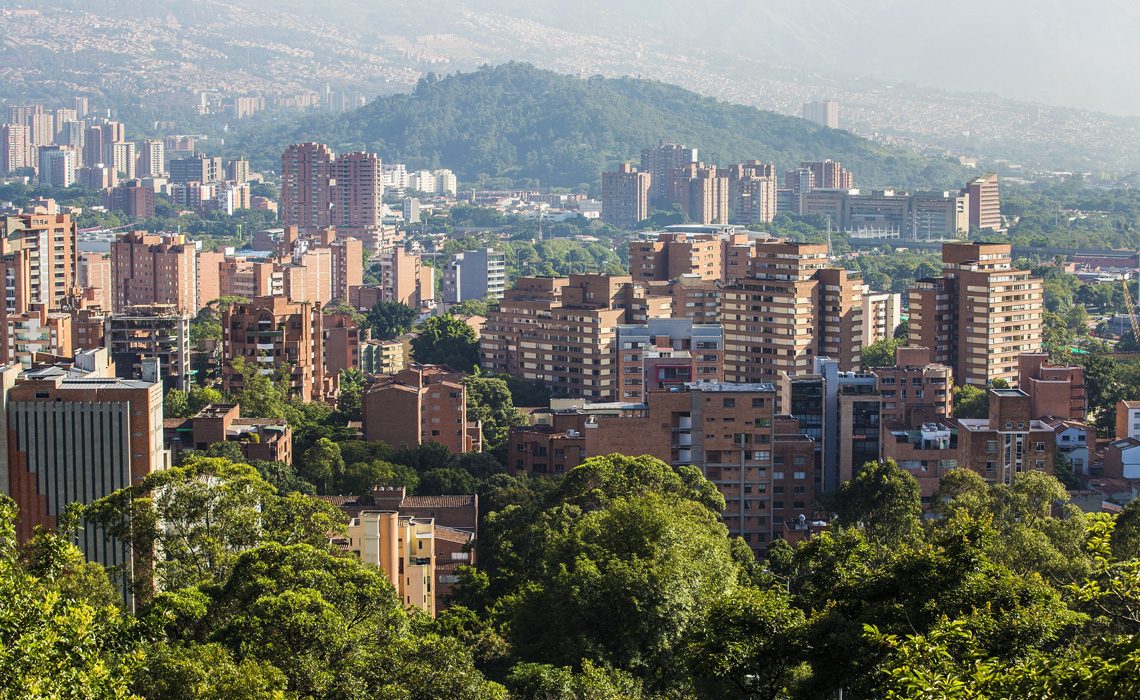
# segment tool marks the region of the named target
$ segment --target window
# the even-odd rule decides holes
[[[986,453],[993,454],[997,452],[997,440],[988,440],[986,444]]]
[[[792,477],[796,480],[802,480],[806,479],[806,472],[802,471],[795,471]]]
[[[734,398],[724,398],[723,401],[723,407],[728,408],[734,408],[736,404]]]
[[[1045,443],[1040,441],[1035,443],[1035,451],[1042,452],[1045,450]]]
[[[765,404],[765,399],[761,398],[752,398],[752,408],[763,408]]]
[[[782,471],[774,471],[772,476],[773,480],[783,480],[784,478],[784,472]]]

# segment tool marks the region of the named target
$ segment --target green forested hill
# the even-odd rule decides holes
[[[463,181],[495,176],[547,186],[572,186],[599,181],[601,171],[622,160],[637,160],[642,147],[664,140],[698,146],[701,160],[723,164],[756,158],[787,169],[802,160],[835,159],[854,171],[858,187],[896,186],[941,188],[960,185],[965,176],[955,161],[922,157],[874,144],[844,131],[829,130],[797,119],[750,107],[728,104],[659,82],[630,78],[575,78],[515,62],[472,72],[422,80],[413,93],[382,97],[359,110],[335,117],[315,119],[287,128],[260,131],[240,140],[243,147],[266,167],[287,143],[305,140],[323,141],[340,151],[365,147],[387,160],[408,163],[409,167],[451,167]]]

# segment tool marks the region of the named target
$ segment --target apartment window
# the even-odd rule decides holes
[[[734,398],[724,398],[723,401],[723,407],[728,408],[734,408],[736,404]]]
[[[1045,443],[1043,442],[1036,442],[1035,445],[1035,451],[1042,452],[1045,450]]]
[[[986,453],[992,454],[997,452],[997,440],[988,440],[986,444]]]
[[[752,408],[763,408],[765,404],[765,399],[761,398],[752,398]]]
[[[796,480],[802,480],[806,479],[806,472],[802,471],[795,471],[792,477]]]
[[[772,476],[773,480],[783,480],[784,478],[784,472],[782,471],[774,471]]]

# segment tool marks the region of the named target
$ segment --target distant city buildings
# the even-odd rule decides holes
[[[803,104],[801,112],[803,119],[807,120],[819,125],[834,129],[839,128],[839,104],[835,99],[807,102]]]
[[[991,229],[996,232],[1004,231],[1002,224],[1000,209],[1000,194],[997,174],[990,173],[970,181],[962,193],[968,197],[969,207],[969,226],[971,230]]]
[[[373,154],[359,152],[336,155],[326,146],[314,142],[289,146],[282,155],[280,216],[284,224],[308,231],[332,227],[345,234],[360,239],[370,251],[379,250],[384,242],[381,215],[382,190],[379,158]]]
[[[649,204],[652,178],[649,173],[640,171],[628,164],[621,164],[616,171],[602,174],[602,220],[612,225],[627,228],[635,227],[639,222],[648,218],[650,210]]]

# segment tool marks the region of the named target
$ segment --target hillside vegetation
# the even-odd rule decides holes
[[[598,182],[601,171],[625,160],[637,160],[642,147],[662,141],[684,143],[698,147],[702,161],[726,164],[752,158],[775,163],[783,170],[803,160],[836,159],[855,172],[857,186],[953,187],[964,181],[965,173],[954,161],[926,158],[877,145],[843,131],[825,129],[805,121],[750,107],[723,103],[668,84],[633,78],[577,78],[535,68],[529,64],[511,63],[443,77],[428,75],[412,93],[383,97],[358,110],[341,116],[310,119],[295,126],[261,130],[241,140],[245,150],[269,168],[286,143],[308,140],[324,141],[339,151],[363,148],[379,153],[384,160],[408,163],[409,167],[449,167],[468,183],[487,178],[508,178],[518,184],[571,187]]]

